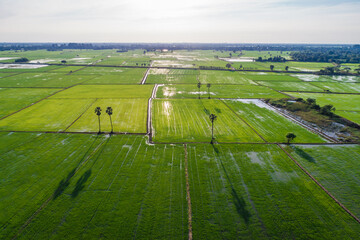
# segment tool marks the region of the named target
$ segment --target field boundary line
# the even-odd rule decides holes
[[[358,218],[348,209],[336,198],[319,182],[313,176],[294,158],[279,144],[277,144],[282,150],[302,171],[307,175],[330,197],[344,210],[356,221],[360,224],[360,219]]]
[[[347,95],[360,95],[360,93],[356,93],[342,92],[323,92],[307,91],[294,91],[286,90],[286,92],[295,93],[311,93],[322,94],[326,94],[330,95],[333,94],[342,95],[340,94]]]
[[[140,84],[143,85],[144,85],[146,81],[150,70],[153,62],[154,61],[150,61],[150,65],[148,69],[146,71],[142,80]]]
[[[60,131],[30,131],[12,130],[0,130],[0,132],[5,132],[9,133],[13,132],[20,133],[36,133],[53,134],[98,134],[98,132],[74,132],[68,131],[70,132]],[[122,132],[113,132],[112,135],[141,135],[145,136],[148,134],[146,133],[140,133]],[[103,136],[105,134],[110,134],[110,132],[102,132]]]
[[[0,118],[0,120],[2,120],[19,112],[36,104],[42,101],[47,99],[52,96],[58,93],[67,89],[68,88],[64,88],[60,89],[60,90],[53,93],[47,96],[46,97],[39,100],[33,103],[32,103],[29,105],[16,111],[5,116]]]
[[[262,139],[265,143],[269,142],[259,134],[255,129],[234,111],[224,100],[221,100],[221,102],[223,102],[235,115],[249,127]]]
[[[17,238],[25,229],[33,220],[49,203],[50,201],[54,199],[56,192],[54,192],[36,211],[32,214],[20,228],[13,238],[11,239],[13,240]],[[97,146],[83,161],[79,163],[74,172],[69,176],[66,178],[69,180],[78,172],[83,165],[87,163],[87,162],[100,148],[100,147],[110,138],[106,139]]]
[[[188,239],[191,240],[193,239],[192,234],[192,212],[191,205],[190,186],[189,182],[188,165],[188,157],[187,146],[188,145],[184,144],[184,149],[185,157],[184,155],[185,161],[185,169],[186,187],[187,198],[188,212],[188,228],[189,232],[188,235]]]
[[[85,113],[98,99],[97,98],[95,99],[94,100],[80,115],[67,127],[67,128],[63,130],[65,132],[78,120],[84,115],[82,114],[86,114]]]
[[[152,101],[155,97],[156,99],[156,95],[158,88],[159,84],[155,84],[153,88],[152,94],[148,101],[147,116],[147,133],[149,137],[149,142],[152,143]]]
[[[258,82],[260,80],[251,80],[255,82],[256,82],[257,85],[262,86],[277,92],[281,94],[289,97],[293,99],[296,98],[279,90],[273,89],[273,88],[262,84]],[[286,82],[285,80],[284,82]]]

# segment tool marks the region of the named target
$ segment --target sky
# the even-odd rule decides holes
[[[178,42],[229,43],[329,43],[360,44],[360,0],[240,0],[183,0],[179,1],[165,0],[49,0],[0,0],[0,42],[114,42],[118,43],[127,42]]]

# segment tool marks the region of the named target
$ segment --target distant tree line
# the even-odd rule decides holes
[[[286,59],[284,57],[278,56],[273,56],[275,57],[270,57],[266,59],[267,58],[257,57],[259,58],[255,60],[258,62],[286,62]]]
[[[294,52],[290,53],[291,58],[296,61],[313,62],[324,62],[347,63],[360,63],[360,49],[357,45],[352,48],[337,48],[331,49],[315,50],[309,50],[297,52]]]

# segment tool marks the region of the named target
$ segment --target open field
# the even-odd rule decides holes
[[[94,99],[46,99],[4,119],[0,120],[0,130],[13,131],[63,131],[87,109],[94,101]]]
[[[181,100],[160,100],[156,99],[153,103],[153,109],[154,142],[210,142],[211,138],[211,123],[208,116],[212,113],[216,114],[218,118],[214,125],[214,135],[217,141],[224,142],[263,142],[259,136],[219,100],[191,100],[187,99]]]
[[[85,98],[89,98],[93,99],[98,98],[106,98],[110,99],[121,98],[149,98],[152,92],[153,86],[149,85],[78,85],[71,88],[65,90],[56,94],[51,98],[57,98],[66,99],[77,98],[81,99]]]
[[[358,177],[360,174],[360,146],[356,145],[342,146],[303,146],[293,146],[285,148],[300,162],[300,164],[304,167],[339,200],[351,211],[357,216],[360,217],[360,180]]]
[[[222,68],[230,61],[233,68],[268,70],[272,63],[277,71],[289,66],[289,71],[317,71],[333,63],[313,63],[287,62],[283,63],[249,62],[248,57],[267,57],[280,55],[289,59],[289,52],[188,50],[159,49],[155,51],[140,49],[127,51],[112,49],[108,50],[20,51],[0,51],[0,58],[13,62],[14,58],[27,57],[30,61],[56,63],[66,60],[66,64],[35,68],[39,65],[23,64],[26,69],[3,69],[0,63],[0,209],[0,239],[190,239],[190,234],[195,239],[359,239],[360,224],[327,194],[327,190],[359,218],[360,216],[360,149],[358,145],[326,140],[282,115],[260,100],[267,98],[314,97],[319,105],[332,104],[336,107],[335,113],[360,125],[360,98],[359,77],[266,72],[198,70],[199,66],[212,66]],[[140,85],[150,63],[154,66],[190,67],[195,69],[150,68],[144,85]],[[214,131],[215,142],[211,145],[212,127],[209,114],[215,114]],[[109,134],[112,125],[106,111],[107,106],[113,109],[111,117],[114,134]],[[286,135],[292,131],[297,137],[288,145]],[[314,178],[308,175],[290,158],[295,158]],[[98,118],[94,110],[101,106],[100,135]],[[71,66],[67,64],[86,64],[86,66]],[[208,92],[207,83],[211,84],[209,100]],[[318,187],[317,180],[327,189]],[[145,63],[147,67],[135,68]],[[109,64],[119,67],[100,66]],[[201,83],[200,91],[196,86]],[[151,95],[157,89],[156,96]],[[334,93],[322,93],[327,90]]]
[[[61,73],[24,73],[0,79],[0,87],[61,87],[67,87],[87,81],[95,76],[81,75],[72,75],[74,74],[69,75]]]
[[[296,133],[296,138],[292,142],[304,142],[308,143],[325,142],[325,140],[313,133],[293,122],[289,120],[273,110],[264,103],[258,100],[241,100],[239,101],[225,100],[226,104],[227,104],[242,118],[249,124],[266,140],[270,142],[287,142],[286,135],[287,133],[292,132]]]
[[[357,238],[360,226],[348,215],[327,195],[313,182],[275,145],[197,145],[188,145],[188,152],[193,220],[193,233],[194,239],[230,239],[235,236],[240,238],[249,239],[330,239]]]
[[[161,145],[153,146],[147,145],[143,136],[112,136],[106,139],[102,138],[100,143],[95,144],[80,161],[86,161],[75,174],[63,185],[57,197],[51,200],[45,209],[40,212],[20,236],[21,239],[33,238],[37,239],[54,238],[60,239],[69,238],[94,238],[127,239],[131,238],[138,239],[187,239],[187,212],[184,169],[184,152],[182,146]],[[53,182],[58,184],[61,179],[67,177],[72,168],[70,166],[62,172],[57,174],[58,178]],[[69,159],[75,166],[78,160]]]
[[[209,71],[201,70],[200,73],[199,79],[202,84],[208,84],[206,83],[217,84],[255,84],[245,76],[239,73],[240,72],[228,71]]]
[[[292,92],[290,93],[286,93],[288,94],[295,97],[300,97],[304,99],[311,98],[312,98],[316,99],[317,103],[321,106],[328,104],[332,104],[337,110],[360,111],[360,104],[359,106],[360,99],[360,95],[354,95],[338,94],[316,93],[296,93]]]
[[[283,81],[279,82],[271,81],[257,81],[258,84],[264,85],[276,90],[283,91],[302,91],[317,92],[321,92],[324,90],[319,87],[315,86],[315,84],[307,82],[294,82],[290,81],[290,82]]]
[[[210,97],[213,98],[283,98],[287,96],[277,92],[273,90],[263,86],[253,85],[217,85],[215,84],[210,86]],[[157,98],[191,98],[195,99],[199,97],[199,93],[201,98],[208,98],[209,96],[208,89],[206,85],[202,83],[200,91],[196,84],[190,85],[168,85],[160,86],[157,92]]]
[[[100,118],[101,127],[101,131],[107,132],[111,132],[111,127],[109,115],[105,113],[108,106],[112,107],[113,111],[112,119],[113,123],[113,131],[116,132],[142,133],[146,133],[147,108],[148,100],[146,99],[140,99],[134,98],[132,99],[99,99],[94,102],[88,109],[67,131],[72,132],[96,132],[99,130],[98,121],[98,117],[94,113],[95,107],[101,107],[102,111]]]
[[[0,118],[12,113],[23,108],[32,104],[39,100],[40,100],[62,89],[32,88],[0,88]]]

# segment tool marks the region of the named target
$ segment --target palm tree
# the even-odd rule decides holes
[[[270,70],[273,71],[274,69],[274,65],[270,65]]]
[[[290,140],[292,140],[297,137],[296,136],[294,133],[288,133],[286,136],[286,137],[288,141],[287,143],[289,144],[290,142]]]
[[[208,92],[208,96],[209,94],[208,98],[210,99],[210,90],[211,84],[209,83],[207,84]]]
[[[197,83],[197,86],[199,90],[199,97],[198,97],[200,100],[200,93],[201,83],[199,83],[201,82]]]
[[[113,133],[113,127],[111,115],[113,114],[113,109],[111,107],[107,107],[106,112],[109,116],[110,118],[111,128],[111,132],[109,133]]]
[[[214,139],[213,132],[213,124],[214,122],[217,118],[218,117],[214,114],[210,114],[209,116],[210,120],[212,123],[212,137],[211,142],[212,144]]]
[[[101,132],[100,121],[101,110],[102,111],[100,107],[96,107],[95,110],[95,112],[98,117],[99,126],[99,130],[98,134],[102,133]]]

